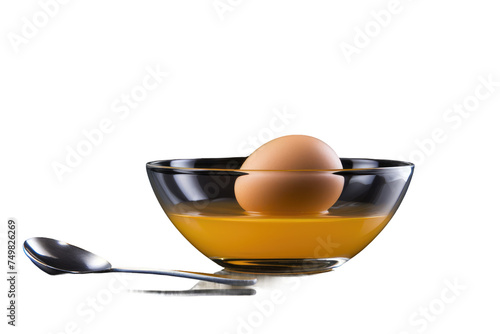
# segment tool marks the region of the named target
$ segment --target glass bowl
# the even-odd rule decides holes
[[[330,270],[345,263],[368,245],[384,228],[397,210],[408,188],[415,167],[412,163],[390,160],[341,158],[344,169],[333,170],[300,170],[278,171],[246,170],[239,169],[246,157],[160,160],[147,163],[147,173],[154,192],[162,208],[174,225],[189,242],[207,257],[228,270],[257,273],[312,273]],[[293,178],[333,174],[343,178],[343,189],[337,202],[326,211],[313,213],[299,212],[268,214],[245,211],[237,202],[234,189],[237,178],[248,175],[259,175],[266,172],[266,177],[284,175]]]

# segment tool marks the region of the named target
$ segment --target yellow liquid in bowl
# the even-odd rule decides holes
[[[194,205],[183,204],[183,213],[168,213],[169,218],[180,232],[200,251],[208,257],[214,259],[304,259],[351,258],[359,252],[374,239],[385,226],[390,218],[387,214],[376,213],[375,208],[367,204],[357,205],[346,204],[337,205],[325,213],[297,215],[264,215],[245,212],[234,200],[220,200],[211,202],[199,202]]]

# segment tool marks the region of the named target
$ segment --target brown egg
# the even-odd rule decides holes
[[[332,172],[320,170],[342,169],[342,164],[335,151],[322,141],[313,137],[301,135],[291,135],[275,139],[261,146],[247,158],[240,169],[249,170],[247,175],[238,177],[235,184],[235,192],[236,198],[241,207],[247,211],[259,212],[270,214],[289,214],[323,212],[332,206],[339,198],[343,188],[344,181],[342,176],[332,174]]]

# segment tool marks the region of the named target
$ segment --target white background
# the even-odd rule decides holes
[[[43,0],[2,2],[0,6],[1,51],[0,74],[0,108],[2,257],[4,271],[6,219],[17,218],[19,243],[32,236],[46,236],[65,240],[100,254],[116,265],[180,269],[214,272],[221,269],[194,249],[173,227],[157,203],[146,176],[145,162],[158,159],[239,156],[250,153],[252,146],[285,134],[307,134],[320,138],[332,146],[340,156],[403,159],[418,163],[408,194],[388,227],[358,256],[334,272],[301,279],[273,280],[257,287],[256,296],[179,297],[130,293],[126,289],[188,290],[197,282],[175,278],[132,275],[120,293],[109,292],[114,275],[50,276],[39,271],[18,249],[18,327],[10,328],[2,310],[2,327],[13,333],[93,333],[128,332],[281,333],[326,332],[349,333],[493,333],[499,331],[498,214],[498,132],[500,100],[499,6],[493,1],[456,1],[402,0],[395,7],[388,1],[219,1],[184,1],[69,1],[65,5]],[[94,130],[107,118],[113,127],[85,156],[59,178],[53,168],[54,163],[64,164],[69,151],[85,141],[84,131]],[[140,93],[149,69],[170,73],[133,108],[123,109],[122,94]],[[381,25],[374,18],[389,9],[394,11]],[[92,311],[88,303],[93,297],[102,300],[98,311]],[[2,279],[2,305],[6,305],[7,282]],[[43,3],[51,3],[51,17],[43,12]],[[452,110],[468,103],[463,116]],[[357,52],[346,56],[347,43]],[[481,80],[497,83],[486,88]],[[277,114],[288,114],[286,119],[277,119]],[[270,296],[282,294],[278,302]],[[362,35],[367,28],[371,37]]]

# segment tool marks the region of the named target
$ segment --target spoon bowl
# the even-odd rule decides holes
[[[47,273],[53,275],[69,273],[90,273],[110,270],[112,267],[110,263],[104,259],[93,253],[65,242],[53,239],[41,237],[35,237],[25,241],[24,246],[24,250],[26,254],[35,265]]]

